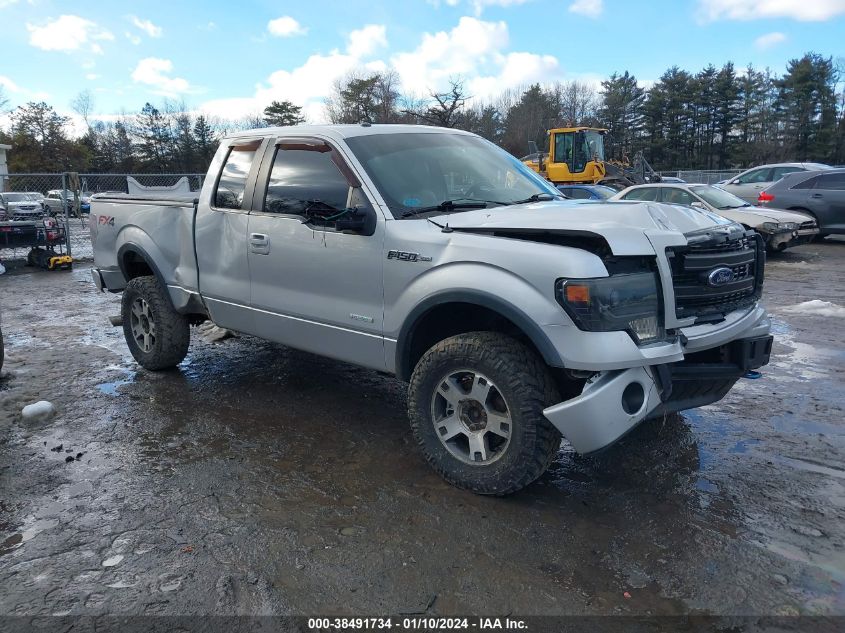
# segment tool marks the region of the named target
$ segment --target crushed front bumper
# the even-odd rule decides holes
[[[761,367],[769,362],[773,337],[766,335],[736,340],[717,347],[690,354],[681,362],[597,373],[585,386],[581,395],[545,409],[543,413],[580,454],[596,452],[613,444],[644,420],[716,402],[725,396],[738,379],[751,370]]]

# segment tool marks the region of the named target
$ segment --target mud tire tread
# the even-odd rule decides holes
[[[445,339],[428,350],[416,365],[410,380],[408,406],[410,422],[414,437],[429,465],[451,485],[483,495],[504,496],[518,491],[532,483],[546,471],[560,449],[561,435],[542,413],[544,408],[560,400],[557,386],[541,358],[520,341],[500,333],[483,331],[461,334]],[[481,370],[502,390],[511,410],[513,433],[506,454],[488,466],[474,466],[461,463],[442,446],[431,421],[430,408],[432,392],[441,376],[451,368],[462,368]]]
[[[142,367],[151,371],[158,371],[175,367],[184,359],[187,354],[190,342],[190,330],[188,320],[174,309],[165,291],[154,276],[142,276],[131,279],[123,292],[121,308],[124,335],[131,354]],[[153,350],[147,353],[140,349],[132,337],[130,321],[130,310],[133,300],[139,296],[146,300],[153,314],[158,335]]]

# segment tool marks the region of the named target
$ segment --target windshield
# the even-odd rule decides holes
[[[12,202],[21,202],[30,200],[27,194],[21,193],[5,193],[4,196],[7,201]]]
[[[445,201],[479,201],[493,206],[523,201],[536,195],[561,197],[560,193],[550,184],[505,151],[478,137],[461,134],[437,133],[397,133],[365,135],[346,139],[347,143],[373,181],[395,217],[403,217],[417,209],[439,205]]]
[[[747,202],[724,190],[713,186],[697,186],[689,189],[704,200],[710,205],[721,210],[751,206]]]

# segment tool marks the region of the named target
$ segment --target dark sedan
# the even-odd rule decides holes
[[[777,209],[794,210],[803,212],[815,217],[818,223],[821,237],[831,234],[845,234],[845,169],[830,169],[825,171],[805,172],[798,172],[787,175],[760,193],[758,200],[759,205]]]

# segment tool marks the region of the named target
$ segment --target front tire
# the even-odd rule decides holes
[[[414,436],[429,464],[447,481],[457,487],[488,495],[507,495],[524,488],[545,472],[560,447],[561,436],[542,413],[544,408],[560,400],[556,386],[547,368],[537,354],[515,339],[495,332],[474,332],[451,337],[440,342],[426,352],[415,367],[409,386],[409,415]]]
[[[156,371],[175,367],[186,357],[190,341],[190,332],[188,320],[174,309],[165,291],[154,276],[144,276],[130,280],[123,293],[121,309],[124,335],[131,354],[140,365],[146,369]]]

